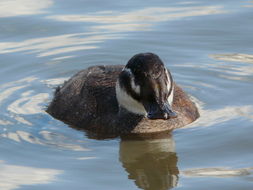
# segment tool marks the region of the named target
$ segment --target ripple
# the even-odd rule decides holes
[[[227,83],[229,80],[232,86],[234,84],[233,80],[241,81],[245,81],[250,83],[252,82],[253,70],[251,63],[253,63],[253,55],[249,54],[212,54],[214,55],[209,55],[210,58],[217,60],[217,62],[211,61],[211,63],[207,63],[197,64],[199,65],[188,63],[182,64],[178,64],[174,67],[182,68],[190,74],[187,75],[175,73],[174,75],[177,75],[184,79],[186,77],[193,77],[191,78],[187,78],[188,80],[191,79],[191,84],[194,83],[206,87],[210,86],[210,82],[211,83],[215,82],[218,78],[223,80],[219,80],[222,82],[225,81],[222,79],[227,79]],[[205,74],[209,74],[209,78],[209,79],[205,79],[209,84],[205,85],[204,83],[200,83],[199,80],[199,76],[197,77],[192,73],[192,69],[199,72],[199,73],[203,78],[206,77]],[[220,86],[215,83],[216,84],[212,85],[214,88]],[[214,76],[216,77],[211,80],[210,79],[210,77]],[[224,89],[225,87],[226,86],[221,87]]]
[[[51,131],[40,131],[38,135],[40,136],[38,137],[28,132],[19,130],[20,131],[12,132],[7,132],[0,134],[0,137],[6,138],[10,140],[12,140],[19,143],[25,142],[33,144],[41,145],[46,146],[55,147],[59,149],[62,149],[74,151],[88,151],[91,150],[87,148],[82,145],[76,144],[78,143],[82,143],[85,141],[80,141],[74,140],[63,135],[64,134],[49,132]]]
[[[22,79],[10,82],[0,85],[0,89],[2,89],[13,86],[14,85],[16,86],[17,84],[24,83],[29,83],[34,81],[39,78],[32,76],[28,76],[30,77],[26,77]]]
[[[10,118],[13,118],[20,123],[30,126],[31,126],[33,125],[34,124],[28,121],[23,117],[18,115],[10,115]]]
[[[239,62],[249,63],[253,63],[253,55],[249,54],[248,54],[232,53],[230,54],[217,54],[209,55],[210,57],[215,59],[218,60],[228,61]]]
[[[219,109],[205,109],[204,103],[194,97],[191,97],[196,104],[200,113],[200,118],[195,122],[187,126],[188,127],[197,127],[201,126],[203,127],[207,127],[234,119],[241,117],[253,121],[253,107],[252,105],[238,106],[229,106],[223,107]]]
[[[101,12],[96,12],[88,14],[80,15],[74,14],[70,15],[64,14],[66,15],[57,15],[47,16],[46,18],[58,21],[71,22],[89,22],[99,24],[95,26],[91,26],[91,31],[103,31],[105,30],[111,33],[125,32],[136,31],[146,31],[151,30],[153,26],[160,22],[164,22],[183,18],[188,17],[197,16],[218,14],[222,14],[227,13],[222,6],[194,6],[190,7],[150,7],[132,11],[125,12],[113,11],[110,10]]]
[[[0,97],[0,105],[1,103],[2,102],[15,92],[20,89],[27,87],[27,85],[21,85],[23,86],[18,86],[9,88],[1,92]]]
[[[34,86],[45,84],[49,87],[53,87],[59,84],[64,82],[64,78],[57,78],[45,80],[40,80],[35,77],[31,76],[25,78],[7,83],[0,86],[0,91],[2,92],[0,95],[0,101],[1,109],[6,113],[2,115],[6,117],[0,120],[0,125],[14,125],[14,120],[25,125],[32,126],[33,122],[29,121],[26,117],[37,114],[45,114],[44,109],[45,104],[49,99],[50,96],[49,93],[38,93],[34,88]]]
[[[117,39],[117,36],[115,35],[102,32],[99,33],[95,32],[90,32],[88,33],[77,33],[60,35],[48,37],[30,39],[18,42],[0,42],[0,54],[12,53],[19,52],[30,53],[34,53],[38,54],[37,57],[42,57],[56,55],[64,53],[67,53],[79,50],[84,50],[98,48],[98,46],[90,45],[91,44],[96,44],[104,41],[110,39]]]
[[[247,5],[243,5],[242,7],[246,7],[251,8],[253,7],[253,3],[252,5],[253,1],[249,1],[245,3],[249,3]]]
[[[127,32],[138,31],[147,31],[151,30],[151,28],[152,24],[140,24],[142,23],[134,24],[135,23],[129,24],[127,24],[123,23],[125,24],[120,24],[100,25],[91,27],[92,30],[104,30],[116,32],[124,32],[129,31]]]
[[[44,112],[41,107],[43,107],[40,105],[47,101],[49,97],[49,93],[38,93],[34,90],[30,90],[35,86],[42,83],[46,84],[48,87],[52,87],[60,84],[64,82],[67,78],[56,78],[44,80],[39,80],[38,78],[34,77],[30,76],[32,77],[26,77],[26,78],[4,84],[0,86],[0,91],[2,92],[0,95],[0,105],[6,102],[8,103],[7,108],[7,110],[11,112],[12,113],[19,115],[26,115],[44,113]],[[16,96],[14,101],[10,101],[10,99],[13,99],[12,96]]]
[[[46,184],[56,180],[56,176],[63,173],[63,171],[54,169],[37,168],[33,167],[15,165],[11,165],[7,164],[0,160],[0,169],[1,167],[0,174],[0,179],[1,177],[0,184],[0,189],[9,190],[16,189],[23,185],[25,185]]]
[[[38,93],[35,87],[39,87],[41,92],[41,86],[46,86],[51,88],[64,82],[67,78],[54,78],[45,80],[41,80],[35,77],[31,76],[25,78],[7,83],[0,86],[0,91],[2,91],[0,97],[1,109],[5,112],[4,117],[0,119],[0,123],[1,127],[3,127],[1,132],[0,137],[19,143],[30,143],[34,145],[38,145],[42,146],[53,147],[59,149],[69,150],[74,151],[88,151],[89,149],[83,146],[84,141],[77,140],[72,138],[65,134],[58,132],[56,133],[39,128],[42,122],[44,128],[45,124],[41,118],[46,117],[44,109],[45,104],[49,98],[49,93]],[[20,123],[30,128],[23,127],[22,130],[16,128],[15,126]],[[28,126],[32,126],[36,124],[36,129],[34,128],[32,129]],[[13,127],[7,129],[7,125],[12,125]],[[48,119],[46,119],[46,125],[48,125]],[[49,90],[46,87],[45,91]],[[37,129],[40,132],[36,132]]]
[[[4,126],[8,125],[12,125],[13,123],[12,122],[5,120],[1,120],[0,118],[0,125],[6,125]]]
[[[41,108],[40,104],[43,102],[44,102],[49,98],[49,94],[45,93],[40,93],[32,96],[27,93],[31,91],[29,91],[24,93],[20,96],[24,96],[23,97],[15,101],[11,104],[8,106],[7,110],[11,111],[12,113],[19,114],[28,115],[33,114],[44,113],[44,112]]]
[[[3,84],[4,85],[0,85],[0,92],[1,90],[0,99],[0,106],[1,104],[4,100],[8,98],[15,92],[26,87],[28,87],[28,84],[31,82],[36,80],[38,78],[34,77],[26,77],[26,78],[18,80]]]
[[[79,160],[84,160],[97,159],[97,157],[80,157],[75,159]]]
[[[51,59],[54,61],[62,60],[67,59],[73,58],[75,56],[60,56],[62,57],[58,57]]]
[[[40,57],[56,56],[66,58],[74,56],[65,54],[73,52],[72,53],[76,51],[94,49],[99,47],[98,43],[100,43],[110,39],[118,39],[123,37],[123,32],[138,31],[144,31],[151,30],[153,26],[160,22],[164,22],[183,18],[187,17],[220,14],[226,13],[223,6],[193,6],[191,7],[152,7],[131,11],[125,12],[111,11],[111,10],[80,15],[70,15],[66,14],[62,15],[52,15],[44,17],[44,19],[65,22],[91,22],[97,25],[87,26],[87,32],[83,33],[75,33],[39,38],[30,39],[16,42],[0,42],[0,54],[5,54],[18,52],[22,52],[28,54],[35,54]],[[55,57],[51,60],[58,60]],[[62,54],[65,55],[58,56]]]
[[[59,21],[72,22],[90,22],[106,24],[129,23],[141,23],[139,24],[145,23],[160,22],[164,21],[173,20],[186,17],[197,16],[216,14],[227,13],[224,11],[222,6],[193,6],[191,7],[151,7],[133,11],[125,12],[112,11],[102,12],[104,13],[99,12],[83,15],[58,15],[48,16],[47,18]]]
[[[248,65],[252,63],[253,63],[253,55],[249,54],[245,54],[233,53],[231,54],[218,54],[208,55],[212,58],[216,60],[222,61],[226,61],[223,63],[219,63],[217,64],[212,68],[220,71],[219,77],[231,80],[242,80],[251,82],[253,80],[250,78],[253,74],[253,69],[252,65]],[[236,62],[240,62],[240,66],[238,63]]]
[[[49,7],[53,4],[53,1],[51,0],[42,0],[44,1],[36,0],[6,0],[0,2],[0,18],[3,17],[11,17],[16,16],[31,15],[45,13],[45,9]]]
[[[220,168],[203,168],[186,170],[181,172],[182,175],[189,177],[231,177],[244,176],[251,175],[252,173],[253,168],[241,168],[237,169],[218,167]]]
[[[64,81],[68,80],[70,78],[68,77],[64,77],[60,78],[54,78],[43,80],[40,81],[45,84],[49,87],[52,88],[60,85],[64,83]]]
[[[51,51],[47,51],[43,53],[39,54],[38,58],[39,57],[41,57],[55,55],[60,54],[67,53],[80,50],[95,49],[99,47],[95,46],[75,46],[77,47],[73,47],[59,48]]]

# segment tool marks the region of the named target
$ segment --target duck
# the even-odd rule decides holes
[[[157,54],[149,53],[139,53],[130,58],[126,65],[104,65],[92,66],[86,69],[80,71],[73,76],[62,85],[57,87],[52,100],[46,110],[51,116],[67,124],[72,127],[97,134],[120,135],[131,135],[160,133],[182,127],[193,122],[200,116],[196,105],[182,89],[176,83],[173,79],[171,72],[165,66],[163,62]]]

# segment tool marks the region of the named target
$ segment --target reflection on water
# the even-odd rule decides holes
[[[12,53],[16,52],[33,53],[37,53],[39,58],[40,57],[48,56],[71,52],[80,50],[91,49],[97,48],[99,46],[91,45],[92,44],[97,44],[109,39],[116,39],[117,37],[118,36],[102,32],[98,34],[97,32],[93,32],[91,33],[79,33],[60,35],[48,37],[31,39],[19,42],[1,42],[0,45],[0,54]]]
[[[55,133],[50,131],[44,130],[40,130],[38,133],[30,132],[17,128],[13,131],[14,126],[21,124],[25,126],[34,127],[36,130],[37,124],[34,120],[34,117],[40,116],[41,117],[46,115],[44,110],[46,102],[49,100],[49,93],[40,93],[35,90],[32,86],[45,85],[53,89],[57,85],[61,84],[68,78],[55,78],[44,80],[40,80],[37,78],[32,76],[26,78],[11,82],[0,85],[0,105],[1,110],[5,110],[8,114],[4,115],[6,119],[0,119],[0,127],[4,126],[2,131],[0,134],[0,139],[6,139],[14,141],[20,143],[26,142],[35,145],[40,145],[48,147],[54,147],[60,149],[70,150],[75,151],[85,151],[89,150],[81,144],[85,141],[79,141],[70,138],[60,133]]]
[[[44,93],[38,93],[33,90],[31,90],[31,85],[37,82],[37,78],[35,77],[26,77],[28,78],[21,79],[16,81],[10,82],[0,86],[0,90],[1,92],[0,97],[0,101],[1,109],[5,109],[9,111],[9,120],[4,121],[9,125],[13,124],[12,123],[12,118],[19,122],[24,124],[27,125],[32,126],[33,124],[24,118],[24,115],[26,115],[44,113],[41,104],[45,102],[48,98],[50,94]],[[15,96],[15,99],[12,99],[13,96]]]
[[[145,23],[160,22],[177,19],[185,17],[197,16],[215,14],[225,13],[222,6],[204,6],[206,7],[198,6],[194,6],[192,7],[151,7],[133,11],[125,12],[112,11],[92,13],[93,14],[79,15],[59,15],[49,16],[48,18],[60,21],[75,22],[92,22],[105,24],[130,23],[140,23],[138,24]]]
[[[63,171],[52,169],[39,168],[14,165],[7,164],[0,160],[0,189],[5,190],[11,190],[16,189],[23,185],[48,184],[47,183],[53,182],[56,178],[56,176],[62,173],[63,173]]]
[[[65,80],[66,82],[68,79],[68,77],[64,78],[54,78],[43,80],[41,80],[42,83],[47,85],[48,87],[53,88],[63,84]]]
[[[221,63],[217,64],[216,68],[222,70],[223,72],[221,75],[220,73],[220,77],[232,80],[241,80],[252,81],[252,79],[251,78],[247,78],[253,75],[253,68],[251,64],[253,63],[253,55],[249,54],[241,54],[235,53],[233,54],[220,54],[210,55],[211,58],[221,61],[225,61],[225,63]],[[232,62],[240,62],[240,66],[238,66],[238,64]],[[227,75],[223,74],[225,73],[229,75]]]
[[[0,2],[0,18],[3,17],[21,16],[25,15],[29,15],[45,13],[47,11],[43,10],[49,7],[53,4],[53,0],[42,0],[44,1],[36,0],[5,0]]]
[[[5,125],[5,126],[10,125],[14,124],[13,123],[9,121],[5,120],[1,120],[0,118],[0,125]]]
[[[22,97],[19,99],[15,101],[8,106],[8,110],[16,114],[22,114],[26,115],[31,114],[37,114],[42,112],[41,106],[39,104],[49,98],[49,95],[46,93],[41,93],[34,95],[30,95],[34,92],[32,91],[28,91],[21,94]]]
[[[192,169],[186,170],[181,172],[181,174],[186,176],[189,177],[232,177],[243,176],[252,175],[253,168],[241,168],[237,169],[225,168],[219,167],[221,168],[206,168]]]
[[[79,142],[69,138],[59,133],[54,133],[47,131],[41,131],[40,130],[39,135],[34,135],[25,131],[18,131],[14,132],[4,132],[0,134],[0,137],[6,138],[20,143],[23,142],[27,142],[33,144],[41,145],[49,147],[54,147],[59,149],[63,149],[75,151],[88,151],[89,149],[80,144],[80,145],[77,143],[83,143],[83,141]]]
[[[0,85],[1,94],[0,95],[0,103],[1,105],[2,101],[6,99],[15,92],[20,89],[24,88],[28,86],[27,83],[29,83],[37,79],[38,78],[32,77],[26,77],[26,78],[15,81],[10,82],[2,85]]]
[[[253,3],[252,5],[253,1],[247,1],[245,6],[244,4],[243,7],[247,7],[252,8],[253,7]]]
[[[28,115],[41,114],[45,114],[44,109],[45,104],[49,99],[49,93],[39,93],[33,90],[32,86],[44,84],[51,88],[53,88],[58,85],[63,83],[67,78],[55,78],[44,80],[38,80],[38,78],[31,76],[26,78],[0,85],[0,105],[2,109],[6,108],[6,111],[9,111],[10,116],[9,120],[4,120],[0,119],[0,125],[9,125],[13,124],[11,120],[12,118],[21,123],[31,126],[33,125],[31,122],[24,118],[25,115],[30,116]]]
[[[191,97],[196,104],[198,108],[199,112],[201,116],[197,121],[185,127],[194,127],[198,126],[205,127],[211,126],[222,123],[223,122],[229,121],[233,119],[240,118],[244,118],[253,121],[253,106],[249,105],[241,106],[228,106],[218,109],[206,109],[203,102],[194,97]]]
[[[216,54],[210,55],[208,56],[212,58],[219,61],[215,66],[211,66],[213,70],[220,72],[219,77],[230,80],[235,80],[252,82],[253,69],[252,65],[253,61],[253,55],[251,54],[250,54],[230,53],[232,54]],[[223,62],[220,61],[225,61]]]
[[[253,63],[253,55],[249,54],[244,54],[234,53],[232,54],[218,54],[210,55],[210,57],[211,57],[218,60],[229,61],[240,62],[249,63]]]
[[[16,91],[25,87],[27,86],[25,85],[21,86],[12,87],[7,89],[5,89],[5,90],[1,92],[0,97],[0,105],[1,103],[1,102],[8,98],[8,97]]]
[[[91,14],[79,15],[55,15],[45,17],[51,20],[70,22],[92,22],[98,25],[88,27],[88,32],[59,35],[55,36],[31,39],[18,42],[0,42],[0,54],[12,53],[16,52],[33,53],[37,54],[37,57],[43,57],[69,53],[81,50],[94,49],[99,47],[97,44],[110,39],[117,39],[124,36],[116,33],[135,31],[141,31],[150,30],[152,25],[158,22],[162,22],[188,17],[197,16],[226,13],[221,6],[194,6],[192,7],[152,7],[123,13],[112,11],[96,12]],[[63,57],[74,57],[69,55],[67,56],[62,56],[58,58],[53,58],[53,60],[61,59]]]
[[[177,163],[178,159],[175,150],[175,144],[171,136],[169,135],[165,138],[160,139],[138,140],[122,140],[120,143],[120,161],[122,162],[122,166],[124,167],[128,174],[128,178],[134,180],[135,184],[140,188],[146,190],[165,190],[170,189],[177,186],[178,180],[178,176],[179,172],[177,167]]]
[[[10,111],[11,113],[9,116],[8,120],[4,120],[4,124],[11,125],[13,124],[13,122],[9,120],[15,119],[17,121],[26,125],[32,126],[33,124],[25,119],[22,115],[16,114],[17,113],[27,114],[34,113],[41,113],[42,111],[41,106],[38,105],[43,102],[48,96],[47,94],[38,94],[33,97],[31,96],[31,92],[32,92],[29,88],[32,82],[36,81],[37,77],[29,77],[22,79],[4,84],[0,86],[0,92],[1,90],[0,99],[0,103],[1,107],[0,108],[4,109],[5,105],[7,107],[5,109]],[[11,97],[16,96],[18,92],[20,92],[23,91],[23,95],[22,93],[20,100],[16,97],[14,102],[11,102]],[[21,104],[19,103],[25,103],[25,107]],[[30,90],[25,91],[23,90],[28,89]],[[24,108],[24,110],[20,107],[20,106]],[[0,124],[3,123],[3,122],[0,122]]]

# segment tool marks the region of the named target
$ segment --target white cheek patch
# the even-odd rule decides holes
[[[164,69],[166,70],[167,79],[166,83],[168,92],[169,92],[172,85],[172,90],[168,98],[168,101],[171,106],[173,102],[174,92],[174,86],[172,82],[171,80],[170,82],[170,75],[167,70],[168,69]]]
[[[168,98],[168,103],[169,101],[170,106],[172,106],[174,95],[174,87],[173,85],[171,93]]]
[[[139,95],[140,95],[140,86],[135,84],[134,77],[131,77],[131,87],[134,92]]]
[[[139,95],[140,93],[140,86],[138,85],[136,85],[135,80],[135,78],[131,70],[127,68],[124,68],[123,71],[125,71],[129,73],[130,74],[131,82],[131,87],[134,92]]]
[[[165,71],[167,79],[166,84],[167,82],[167,87],[170,88],[171,83],[170,78],[170,74],[169,74],[167,69],[165,69]]]
[[[118,81],[117,80],[116,87],[116,95],[119,105],[123,107],[129,111],[133,113],[139,114],[141,115],[145,115],[147,114],[145,109],[143,105],[137,101],[132,98],[125,90],[121,88]]]

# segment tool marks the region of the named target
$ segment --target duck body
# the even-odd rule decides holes
[[[104,65],[90,67],[79,72],[72,77],[60,87],[56,89],[54,98],[48,107],[46,111],[55,118],[75,127],[100,134],[122,135],[123,134],[145,134],[169,131],[173,129],[182,127],[194,121],[199,117],[199,113],[195,105],[178,85],[173,82],[173,102],[171,106],[178,116],[174,117],[172,113],[171,118],[155,118],[155,119],[147,117],[145,114],[135,113],[128,108],[123,106],[119,102],[117,87],[119,81],[119,77],[126,67],[123,65]]]

